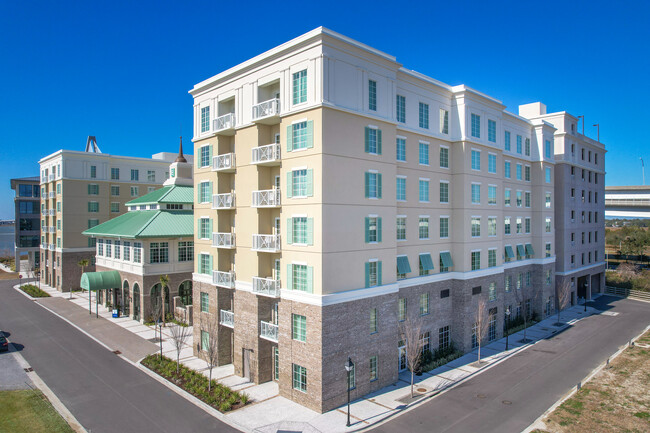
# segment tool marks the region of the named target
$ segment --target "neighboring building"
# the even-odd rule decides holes
[[[39,160],[41,172],[41,278],[46,283],[62,292],[79,287],[81,272],[78,262],[86,258],[92,263],[86,270],[93,271],[95,247],[94,239],[82,235],[83,230],[97,225],[126,212],[125,203],[159,188],[169,176],[169,165],[176,157],[176,153],[157,153],[150,158],[128,157],[100,153],[94,137],[89,137],[85,152],[60,150]]]
[[[117,271],[119,287],[110,288],[104,297],[104,289],[98,292],[99,303],[109,303],[122,314],[139,321],[150,321],[153,307],[161,298],[160,276],[165,275],[169,276],[169,284],[165,291],[165,313],[172,313],[174,297],[179,296],[183,306],[192,306],[192,276],[194,251],[192,166],[182,155],[182,146],[179,155],[169,168],[170,178],[164,182],[163,187],[126,203],[128,212],[86,230],[82,233],[96,241],[95,272]],[[87,273],[89,281],[93,282],[92,273]]]
[[[30,267],[35,268],[39,267],[40,263],[40,253],[39,249],[40,241],[40,224],[39,209],[40,199],[39,176],[31,177],[11,179],[11,188],[16,191],[15,201],[15,256],[16,270],[20,270],[20,258],[26,255]]]
[[[315,410],[327,411],[346,401],[346,360],[351,357],[355,366],[350,383],[354,399],[393,383],[406,367],[406,349],[399,332],[400,323],[421,321],[423,343],[431,350],[453,345],[467,352],[476,346],[475,323],[479,298],[488,304],[490,317],[488,341],[503,336],[504,313],[548,315],[554,305],[556,256],[555,213],[564,197],[556,192],[555,127],[545,119],[529,119],[506,111],[502,102],[463,85],[450,86],[403,67],[393,57],[327,29],[319,28],[196,85],[190,92],[194,98],[195,187],[196,265],[194,276],[195,354],[204,357],[205,329],[200,329],[202,321],[218,319],[219,364],[234,363],[235,373],[257,383],[278,380],[280,394]]]
[[[606,218],[650,218],[650,186],[634,185],[636,186],[609,186],[605,187],[605,214]]]

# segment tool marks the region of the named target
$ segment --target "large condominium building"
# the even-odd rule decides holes
[[[486,304],[490,319],[486,340],[501,338],[507,309],[515,315],[548,315],[555,301],[556,215],[564,197],[556,192],[555,136],[559,129],[542,116],[528,118],[508,112],[499,100],[462,85],[451,86],[402,67],[394,57],[321,27],[196,85],[190,92],[194,98],[196,220],[194,294],[196,327],[218,320],[217,340],[219,364],[234,363],[235,372],[255,382],[278,381],[280,395],[322,412],[343,404],[350,386],[353,399],[395,382],[399,372],[406,369],[406,348],[400,327],[419,325],[425,350],[454,346],[467,352],[477,346],[476,317],[480,304]],[[195,353],[204,357],[208,329],[202,329]],[[349,357],[355,364],[348,384],[344,367]],[[581,213],[583,202],[574,200]]]
[[[20,272],[20,265],[21,257],[27,256],[28,265],[30,271],[40,265],[39,239],[40,235],[39,208],[40,199],[39,176],[31,177],[11,179],[11,187],[16,193],[14,201],[15,205],[15,257],[16,269]]]
[[[87,259],[90,265],[85,270],[94,271],[95,239],[84,236],[83,231],[126,212],[125,203],[159,188],[169,176],[169,164],[177,157],[176,153],[158,153],[149,158],[117,156],[99,152],[93,137],[89,137],[85,152],[60,150],[39,160],[41,175],[41,277],[43,281],[61,291],[79,288],[81,273],[80,260]]]

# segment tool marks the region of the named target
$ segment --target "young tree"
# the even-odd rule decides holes
[[[152,303],[151,319],[154,324],[154,330],[156,333],[157,324],[162,315],[162,303],[160,299],[154,299]],[[160,329],[160,358],[162,361],[162,340],[163,342],[162,333],[162,329]]]
[[[179,373],[180,365],[180,354],[185,344],[191,335],[189,328],[183,326],[178,325],[171,327],[170,331],[173,344],[176,351],[177,359],[177,374]]]
[[[420,320],[411,320],[407,317],[405,320],[399,323],[399,329],[400,335],[405,344],[407,364],[407,367],[411,374],[411,399],[414,395],[414,376],[415,372],[420,365],[422,357],[423,344],[422,333],[422,324]]]
[[[489,313],[486,301],[481,297],[478,302],[477,309],[475,313],[475,323],[474,336],[476,340],[476,344],[478,345],[478,358],[477,362],[479,366],[481,363],[481,349],[482,343],[486,336],[488,332],[489,326]]]
[[[211,383],[212,371],[215,366],[217,366],[218,360],[218,343],[217,338],[219,325],[217,316],[210,313],[202,313],[200,317],[200,326],[201,334],[207,333],[207,338],[203,339],[203,335],[200,336],[200,350],[204,351],[206,355],[206,361],[208,365],[209,373],[208,392],[211,392]]]
[[[166,315],[168,312],[164,310],[165,300],[165,288],[167,288],[169,283],[169,276],[167,275],[161,275],[159,279],[160,280],[161,288],[161,297],[163,309],[162,310],[162,326],[164,327],[165,325]]]
[[[554,325],[558,326],[562,326],[560,315],[562,310],[566,308],[569,302],[570,296],[570,284],[569,280],[565,280],[562,284],[558,285],[557,290],[556,288],[557,293],[556,300],[557,300],[556,305],[558,317],[558,322]]]
[[[528,301],[532,305],[534,305],[541,293],[540,286],[535,284],[527,285],[526,286],[523,281],[515,289],[515,298],[523,311],[524,329],[522,343],[527,343],[531,341],[527,339],[526,331],[527,333],[528,322],[531,318],[528,310],[526,307]]]

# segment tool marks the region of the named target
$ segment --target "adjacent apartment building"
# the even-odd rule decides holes
[[[85,152],[61,150],[40,159],[41,231],[40,249],[41,263],[41,278],[45,283],[62,291],[79,288],[81,273],[80,260],[87,259],[91,265],[85,271],[94,271],[96,245],[94,238],[88,238],[82,234],[84,230],[98,225],[127,211],[125,203],[160,188],[169,175],[169,165],[177,157],[176,153],[158,153],[149,158],[119,156],[101,153],[96,144],[95,137],[89,137]]]
[[[204,357],[209,321],[217,321],[218,364],[234,363],[235,373],[256,382],[278,381],[280,395],[322,412],[345,403],[348,386],[354,399],[395,382],[406,366],[406,349],[399,326],[422,325],[421,340],[427,350],[454,346],[468,352],[477,345],[476,314],[481,302],[489,307],[488,341],[502,337],[506,309],[517,315],[549,315],[555,306],[556,273],[573,270],[557,266],[558,252],[570,245],[557,237],[557,219],[574,207],[578,215],[599,205],[569,198],[559,173],[565,170],[564,128],[558,118],[576,119],[564,113],[547,114],[539,103],[536,114],[524,108],[520,115],[509,112],[499,100],[463,85],[451,86],[401,66],[394,57],[324,28],[319,28],[199,83],[189,92],[194,98],[195,255],[194,292],[195,354]],[[601,168],[604,161],[603,146],[574,133],[572,141],[599,153]],[[348,383],[344,366],[349,357],[355,364]],[[598,270],[585,265],[574,274],[582,276]],[[592,214],[593,232],[602,221]],[[602,254],[592,254],[592,265],[602,260]],[[602,248],[603,235],[591,248]],[[574,163],[587,167],[587,160]]]
[[[15,257],[16,269],[20,271],[19,265],[22,257],[26,257],[28,263],[29,271],[32,271],[40,266],[40,253],[39,249],[40,241],[40,222],[39,211],[40,197],[39,176],[34,177],[16,178],[10,181],[11,187],[15,192]]]

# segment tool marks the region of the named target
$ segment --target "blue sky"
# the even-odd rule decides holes
[[[603,2],[541,2],[394,2],[368,1],[276,2],[212,1],[208,2],[126,1],[0,1],[0,218],[13,218],[9,178],[38,175],[38,159],[61,148],[83,151],[87,135],[96,135],[102,152],[138,156],[176,150],[179,134],[191,139],[192,99],[186,92],[196,83],[305,32],[322,25],[396,56],[401,64],[449,84],[466,84],[503,101],[515,113],[519,104],[542,100],[551,111],[563,110],[586,117],[586,135],[596,138],[594,123],[601,124],[601,141],[607,145],[607,185],[641,184],[640,156],[650,165],[650,139],[642,134],[650,118],[648,72],[650,68],[650,1]]]

